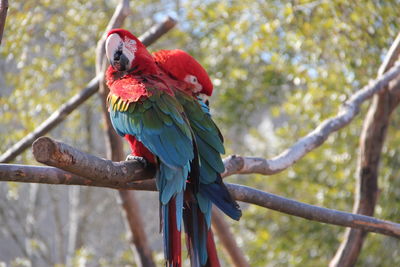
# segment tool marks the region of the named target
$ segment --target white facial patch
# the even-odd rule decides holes
[[[184,81],[190,84],[194,85],[194,89],[192,91],[195,93],[197,93],[201,91],[202,90],[202,86],[198,81],[197,77],[192,75],[186,75],[184,79]]]
[[[130,65],[132,62],[135,58],[135,54],[137,50],[136,41],[125,37],[123,48],[123,54],[128,58]]]
[[[125,38],[124,42],[126,47],[126,48],[134,53],[137,51],[137,45],[135,40],[130,39],[126,37]]]
[[[106,50],[106,54],[109,60],[112,60],[114,56],[115,51],[117,51],[119,47],[122,43],[122,40],[118,34],[114,33],[115,34],[112,34],[107,37],[105,46]]]

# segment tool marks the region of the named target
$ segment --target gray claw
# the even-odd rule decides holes
[[[148,163],[146,159],[143,157],[133,155],[129,154],[126,158],[126,161],[133,160],[139,161],[143,166],[144,168],[147,167]]]

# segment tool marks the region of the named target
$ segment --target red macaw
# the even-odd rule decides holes
[[[175,49],[173,50],[161,50],[153,53],[153,58],[154,56],[156,62],[164,71],[177,80],[184,81],[191,85],[190,88],[193,95],[204,94],[211,97],[213,90],[213,85],[206,70],[194,59],[191,55],[184,51],[179,49]]]
[[[187,83],[189,87],[184,88],[186,93],[191,96],[201,104],[202,111],[191,108],[193,101],[186,101],[181,98],[184,98],[180,93],[177,96],[178,101],[182,104],[186,113],[191,115],[194,112],[210,115],[208,104],[205,103],[200,95],[212,96],[213,85],[206,70],[188,53],[179,49],[175,49],[173,50],[161,50],[153,53],[153,57],[154,57],[158,66],[173,78]],[[211,159],[210,155],[213,155],[218,163],[222,165],[222,161],[219,153],[209,148],[205,149],[206,145],[202,145],[202,149],[200,149],[200,162],[201,169],[207,169],[209,165],[207,158]],[[208,236],[207,243],[208,255],[213,258],[212,262],[218,262],[218,258],[216,252],[209,221],[208,222]],[[218,127],[210,127],[212,134],[219,134],[221,142],[223,141],[222,136],[218,131]],[[219,186],[224,188],[219,172],[217,171],[216,181],[220,184]],[[193,237],[188,233],[189,244],[193,242]],[[197,143],[201,143],[202,141],[200,136],[196,135]],[[196,125],[197,121],[190,121],[193,116],[189,116],[190,123]],[[205,179],[200,175],[200,183],[204,183]],[[205,210],[203,214],[211,215],[209,211]],[[224,192],[229,200],[229,194],[225,190]],[[191,251],[189,245],[189,255],[195,254]],[[205,235],[200,230],[199,235]],[[219,167],[214,167],[214,171]],[[219,171],[223,172],[223,167]],[[231,198],[230,203],[234,202]],[[221,210],[225,210],[222,206]],[[185,205],[183,209],[187,208]],[[182,88],[177,88],[181,90]],[[189,231],[190,233],[194,231]]]
[[[222,182],[220,174],[224,169],[220,155],[224,150],[218,130],[208,114],[203,111],[199,103],[187,92],[192,89],[188,83],[173,79],[160,68],[142,43],[128,31],[121,29],[114,29],[109,32],[106,42],[106,53],[111,65],[106,74],[107,84],[110,89],[108,100],[110,114],[113,125],[118,134],[125,136],[131,146],[133,155],[143,157],[148,161],[157,164],[159,168],[156,177],[156,183],[159,190],[160,206],[164,240],[164,252],[168,266],[181,266],[181,222],[183,217],[186,231],[189,237],[189,245],[192,266],[219,266],[212,237],[210,230],[211,214],[211,201],[234,219],[239,219],[241,215],[239,207],[232,199]]]

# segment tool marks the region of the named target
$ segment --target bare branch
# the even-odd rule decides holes
[[[378,71],[378,77],[381,76],[396,64],[394,63],[399,59],[400,51],[400,33],[399,33],[394,41],[391,46],[385,57],[385,58]]]
[[[33,131],[16,143],[1,155],[0,156],[0,162],[7,163],[13,160],[30,146],[39,137],[44,135],[61,123],[71,112],[77,108],[99,90],[99,83],[104,74],[98,75],[89,82],[84,89],[74,96],[57,110],[53,112],[51,116],[41,124]],[[172,28],[164,25],[171,25],[171,19],[167,18],[166,20],[157,25],[157,29],[164,29],[165,33],[160,30],[154,31],[152,26],[152,28],[139,37],[147,47],[155,42],[155,41]],[[154,35],[150,35],[149,31],[154,32]],[[157,36],[157,38],[151,37],[150,36]]]
[[[360,146],[357,170],[357,185],[353,209],[354,213],[373,216],[378,194],[378,175],[380,158],[392,112],[399,105],[400,97],[392,94],[387,85],[382,93],[374,95],[373,100],[365,119],[362,132],[360,138]],[[356,229],[346,229],[345,237],[330,264],[331,267],[338,266],[354,266],[356,263],[362,248],[367,232]],[[378,77],[381,76],[394,65],[400,53],[400,33],[389,50],[378,72]]]
[[[167,32],[174,28],[177,23],[177,21],[172,18],[168,16],[164,21],[165,22],[155,25],[139,37],[139,38],[143,44],[147,45],[151,43],[153,43],[157,40]]]
[[[110,177],[118,177],[120,182],[130,182],[142,179],[145,177],[154,178],[154,167],[149,166],[144,169],[141,163],[137,161],[133,161],[133,164],[127,165],[122,162],[114,162],[110,160],[102,159],[97,157],[80,151],[66,144],[55,141],[48,137],[41,137],[34,142],[32,146],[34,156],[38,162],[51,166],[60,167],[64,170],[74,173],[78,173],[82,176],[87,177],[91,177],[95,176],[96,180],[105,181],[108,179],[114,179]]]
[[[3,34],[3,33],[5,26],[7,14],[8,9],[9,5],[8,4],[8,0],[1,0],[0,3],[0,45],[1,45]]]
[[[294,216],[301,217],[309,220],[348,227],[356,228],[400,238],[400,224],[377,219],[373,217],[345,212],[311,205],[289,199],[242,185],[226,184],[231,194],[236,200],[246,202]]]
[[[267,159],[256,157],[246,157],[234,156],[225,160],[226,167],[228,167],[223,175],[226,176],[234,174],[242,174],[257,173],[267,175],[278,173],[288,168],[311,151],[323,144],[330,134],[344,127],[351,122],[354,117],[358,114],[361,104],[372,97],[374,94],[381,93],[390,82],[398,77],[400,73],[400,64],[397,64],[386,73],[358,91],[353,95],[341,106],[337,115],[324,121],[315,129],[307,135],[299,140],[292,146],[277,156],[271,159]]]
[[[126,183],[118,181],[118,177],[113,176],[104,181],[96,180],[97,179],[92,180],[54,167],[48,167],[27,165],[11,164],[0,164],[0,181],[14,182],[47,184],[60,185],[75,185],[88,186],[103,187],[117,189],[129,189],[151,191],[155,191],[156,189],[155,184],[153,180],[148,180]],[[127,165],[134,165],[137,163],[130,161],[124,163]]]
[[[230,184],[226,184],[229,191],[236,200],[253,204],[287,214],[315,221],[336,225],[361,229],[394,237],[400,238],[400,224],[363,215],[354,214],[346,212],[314,206],[248,187],[240,185]],[[155,180],[146,180],[139,182],[125,183],[122,181],[111,181],[119,178],[114,176],[106,180],[96,180],[95,175],[89,179],[54,168],[22,165],[0,164],[0,181],[30,182],[52,184],[69,184],[92,186],[107,187],[117,189],[128,189],[152,191],[156,191]],[[134,164],[136,163],[127,160],[126,165]]]

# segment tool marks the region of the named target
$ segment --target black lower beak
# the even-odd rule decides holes
[[[114,56],[110,63],[113,67],[115,69],[119,71],[124,71],[128,69],[129,69],[129,61],[127,57],[123,54],[122,50],[117,50],[114,54]]]

